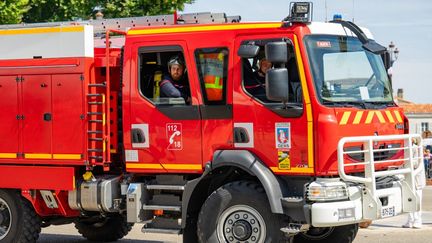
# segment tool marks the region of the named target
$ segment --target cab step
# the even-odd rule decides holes
[[[153,220],[147,223],[143,226],[142,231],[144,233],[154,233],[173,234],[181,234],[181,219],[174,219],[159,217],[155,217]]]
[[[164,190],[179,191],[183,191],[185,187],[181,185],[162,185],[159,184],[155,185],[146,185],[146,188],[149,190]]]
[[[181,206],[177,206],[161,205],[143,205],[142,208],[144,210],[157,210],[170,211],[181,212]]]

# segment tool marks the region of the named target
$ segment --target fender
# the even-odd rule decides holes
[[[272,213],[284,214],[281,199],[283,196],[283,183],[264,165],[260,159],[250,152],[246,150],[216,150],[213,157],[213,160],[205,166],[205,170],[202,176],[187,183],[183,194],[182,207],[186,209],[195,188],[199,183],[203,179],[213,170],[225,166],[235,166],[240,168],[252,175],[256,176],[259,180],[264,188],[269,201]],[[185,226],[187,214],[187,210],[183,210],[182,214],[182,225]]]
[[[283,214],[283,210],[281,200],[283,197],[283,189],[280,182],[272,172],[266,167],[262,161],[249,151],[245,150],[217,150],[215,152],[211,166],[212,170],[218,168],[218,167],[234,165],[241,168],[252,175],[256,176],[259,180],[264,188],[268,198],[271,209],[273,213]]]

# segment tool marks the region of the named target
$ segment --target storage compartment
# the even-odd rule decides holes
[[[18,95],[18,84],[16,76],[0,76],[0,97],[1,95],[0,104],[0,159],[5,159],[16,158],[19,148],[19,124]]]

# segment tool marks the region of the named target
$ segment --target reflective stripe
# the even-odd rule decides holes
[[[24,158],[31,159],[52,159],[52,154],[38,154],[34,153],[36,154],[24,154]]]
[[[82,158],[81,154],[50,154],[32,153],[26,153],[25,155],[24,153],[24,158],[29,159],[56,159],[73,160],[77,160],[82,159]]]
[[[205,83],[205,87],[207,88],[218,89],[223,89],[223,85],[222,85],[219,83],[220,79],[219,77],[216,77],[215,83]]]
[[[385,112],[387,116],[387,117],[391,123],[394,123],[395,121],[390,111],[386,110],[388,111],[385,111]]]
[[[308,168],[301,168],[308,173],[314,173],[314,152],[313,129],[313,124],[312,107],[309,93],[308,88],[302,88],[303,96],[306,108],[307,128],[307,132],[308,154]],[[308,87],[302,57],[300,50],[298,39],[297,35],[294,35],[294,40],[295,54],[299,71],[301,86],[304,87]]]
[[[347,124],[348,120],[350,116],[351,112],[344,112],[343,116],[340,122],[340,125],[344,125]]]
[[[137,163],[127,163],[126,166],[127,169],[153,169],[160,170],[164,169],[169,170],[192,170],[197,171],[202,170],[202,165],[200,164],[157,164]]]
[[[168,170],[200,170],[202,169],[202,165],[200,164],[162,164],[163,167]]]
[[[62,159],[73,160],[77,160],[81,159],[81,154],[53,154],[53,159]]]
[[[366,119],[365,124],[370,124],[372,120],[375,113],[375,111],[369,111],[369,112]]]
[[[0,35],[8,35],[37,34],[53,33],[64,32],[83,32],[84,30],[84,26],[62,26],[60,27],[56,27],[36,28],[30,28],[16,29],[12,29],[0,30]]]
[[[386,123],[386,122],[381,112],[380,111],[376,111],[376,114],[381,124],[382,123]]]
[[[395,110],[394,113],[398,122],[403,122],[403,120],[399,112],[400,111]]]
[[[354,113],[356,115],[355,116],[352,122],[352,124],[356,125],[362,123],[363,115],[365,113],[367,113],[367,117],[363,120],[363,124],[371,124],[374,120],[379,119],[377,120],[381,123],[395,123],[395,117],[399,123],[403,121],[399,111],[394,111],[394,116],[393,118],[393,114],[390,110],[380,111],[376,110],[374,111],[359,111],[355,112],[347,111],[338,113],[337,117],[339,121],[339,125],[344,125],[351,124],[350,120]]]
[[[353,124],[359,124],[361,119],[364,112],[362,111],[358,111],[356,114],[355,118],[354,119]]]
[[[4,159],[17,158],[17,154],[15,153],[0,153],[0,159]]]
[[[270,167],[271,170],[276,173],[278,172],[281,173],[308,173],[306,174],[314,173],[314,168],[302,167],[293,167],[288,170],[282,170],[277,167]]]
[[[182,27],[178,26],[174,27],[150,28],[140,30],[136,30],[132,29],[127,32],[127,35],[136,35],[151,34],[174,33],[190,32],[209,31],[233,30],[252,29],[276,28],[282,27],[280,22],[279,22],[277,23],[261,23],[235,24],[213,25],[209,25],[199,26],[201,25],[186,27]]]

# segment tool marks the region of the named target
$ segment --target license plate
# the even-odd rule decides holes
[[[393,206],[389,207],[382,208],[381,213],[381,217],[383,218],[395,216],[395,207]]]

